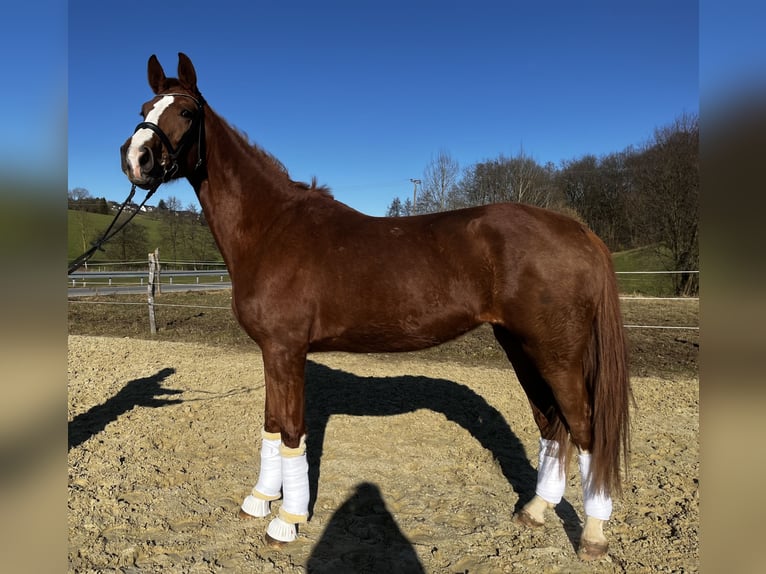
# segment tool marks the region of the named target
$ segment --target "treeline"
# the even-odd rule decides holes
[[[109,214],[110,210],[107,200],[103,197],[92,197],[88,191],[83,188],[76,188],[68,191],[68,209],[92,213]]]
[[[97,259],[111,261],[145,261],[150,251],[159,248],[161,260],[178,261],[222,261],[221,257],[204,217],[195,204],[182,208],[180,200],[171,196],[167,201],[162,200],[150,212],[142,213],[103,246],[103,252],[97,255]],[[101,234],[106,226],[96,223],[101,221],[88,216],[91,212],[88,208],[93,202],[89,201],[90,193],[81,188],[69,192],[70,206],[74,195],[80,198],[75,204],[73,221],[83,253]],[[136,208],[134,204],[125,209],[127,213]],[[121,219],[128,216],[124,214]]]
[[[541,165],[522,151],[514,157],[499,156],[462,169],[446,150],[439,152],[426,167],[418,185],[415,200],[395,198],[388,209],[388,216],[404,216],[500,202],[518,202],[560,211],[581,220],[600,236],[613,252],[652,245],[663,252],[670,271],[699,270],[699,123],[696,115],[683,115],[670,125],[655,130],[653,138],[644,145],[598,157],[591,155],[564,161],[558,167],[550,163]],[[697,295],[699,288],[699,274],[680,273],[675,276],[675,292],[680,295]]]

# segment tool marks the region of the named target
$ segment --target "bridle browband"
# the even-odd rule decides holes
[[[167,96],[179,96],[188,98],[195,102],[198,112],[192,120],[192,125],[183,135],[175,148],[169,138],[157,124],[145,121],[138,124],[135,129],[134,133],[143,128],[149,129],[156,134],[165,148],[172,163],[169,167],[163,165],[164,172],[162,178],[162,182],[167,182],[175,175],[179,168],[177,160],[188,144],[196,123],[197,126],[198,146],[198,160],[193,170],[197,171],[204,167],[204,149],[205,139],[204,112],[205,100],[200,96],[198,98],[186,93],[167,93],[158,95],[162,97]]]

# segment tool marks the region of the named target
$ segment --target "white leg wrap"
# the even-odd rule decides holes
[[[268,433],[262,429],[261,461],[258,482],[241,505],[241,510],[251,516],[264,517],[270,515],[270,501],[279,499],[282,483],[282,466],[280,452],[281,441],[279,433]]]
[[[262,434],[261,456],[259,477],[251,495],[264,500],[275,500],[279,498],[283,480],[282,475],[282,463],[280,454],[281,440],[277,434],[268,433],[264,430]]]
[[[305,436],[303,436],[298,447],[294,449],[281,445],[280,450],[282,461],[282,484],[283,502],[279,511],[279,516],[285,523],[294,524],[300,522],[306,522],[308,518],[309,492],[308,464],[306,455]]]
[[[540,444],[538,462],[538,473],[536,490],[536,494],[545,501],[554,504],[558,504],[561,500],[564,494],[566,485],[566,475],[561,466],[558,456],[560,445],[555,441],[545,439],[541,437]]]
[[[579,453],[579,466],[583,491],[584,508],[586,516],[596,518],[600,520],[609,520],[612,512],[612,501],[611,497],[607,496],[602,492],[596,492],[591,483],[590,469],[591,461],[591,454],[587,452],[583,451]]]

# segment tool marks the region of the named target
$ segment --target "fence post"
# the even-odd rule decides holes
[[[161,293],[161,269],[159,253],[159,248],[156,248],[154,251],[156,271],[156,294],[158,297]]]
[[[157,250],[154,251],[156,252],[148,254],[149,262],[149,274],[147,287],[150,330],[152,335],[156,335],[155,309],[154,306],[155,284],[155,277],[157,265]]]

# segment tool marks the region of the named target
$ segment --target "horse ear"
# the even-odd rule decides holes
[[[154,93],[157,94],[161,91],[164,85],[166,78],[164,71],[155,54],[149,58],[148,65],[148,82]]]
[[[193,91],[197,91],[197,78],[195,69],[190,59],[186,54],[179,52],[178,55],[179,59],[178,68],[178,77],[179,81]]]

